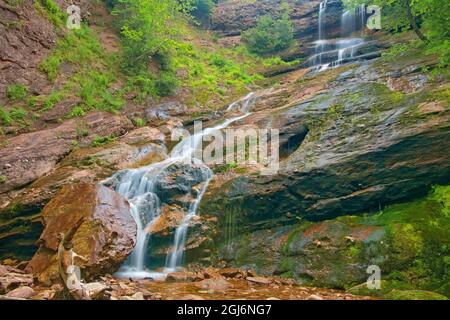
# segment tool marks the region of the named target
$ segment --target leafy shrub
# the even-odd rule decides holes
[[[193,9],[192,14],[196,19],[202,23],[206,23],[211,15],[212,9],[214,6],[214,2],[211,0],[194,0],[195,4],[195,9]]]
[[[66,15],[53,0],[36,0],[38,1],[34,1],[34,4],[35,8],[51,22],[57,27],[62,27],[64,24],[67,16]]]
[[[146,125],[146,121],[144,119],[137,117],[133,119],[133,122],[136,127],[142,127]]]
[[[81,117],[85,115],[85,112],[81,106],[77,106],[73,108],[69,115],[70,118],[79,117]]]
[[[28,94],[28,90],[27,87],[21,84],[13,84],[9,86],[8,87],[6,92],[9,99],[9,100],[14,102],[18,101],[22,101],[26,98]]]
[[[112,136],[104,136],[106,137],[99,136],[95,136],[92,142],[91,141],[91,146],[94,147],[99,147],[110,143],[115,141],[115,138]]]
[[[11,124],[13,120],[10,115],[9,112],[2,107],[0,107],[0,119],[3,125],[11,125]]]
[[[14,107],[16,108],[12,108],[9,113],[11,118],[15,120],[24,120],[28,113],[26,110],[20,107]]]
[[[243,33],[243,40],[247,45],[250,51],[259,54],[274,53],[287,48],[293,43],[293,27],[288,14],[284,14],[281,18],[275,20],[269,15],[262,16],[258,21],[257,24],[254,28],[250,29]]]
[[[172,72],[161,72],[160,76],[155,81],[155,87],[156,91],[159,96],[169,96],[174,93],[174,91],[178,84],[178,81],[175,76]]]

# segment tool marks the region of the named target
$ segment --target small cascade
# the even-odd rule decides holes
[[[202,146],[203,138],[219,130],[224,129],[233,123],[250,115],[250,108],[254,94],[250,94],[230,105],[227,111],[240,111],[241,114],[232,117],[215,126],[189,136],[180,141],[172,150],[170,157],[160,162],[136,169],[124,170],[118,172],[103,183],[111,186],[129,201],[132,213],[137,225],[137,242],[134,250],[125,264],[116,275],[119,277],[140,279],[145,278],[151,278],[156,279],[165,277],[167,273],[176,270],[182,265],[188,228],[193,218],[197,215],[197,211],[201,201],[213,176],[212,170],[205,166],[201,159],[195,158],[196,150]],[[182,222],[176,229],[172,248],[166,258],[165,272],[156,272],[146,269],[146,255],[151,242],[148,231],[156,221],[161,212],[162,200],[164,196],[157,187],[158,178],[164,175],[172,165],[182,163],[194,166],[199,164],[206,168],[206,172],[202,176],[202,180],[199,184],[200,188],[186,213]]]
[[[326,70],[333,67],[339,66],[346,62],[355,59],[358,49],[366,44],[362,37],[355,38],[351,37],[356,33],[364,30],[366,21],[365,5],[361,5],[354,10],[348,10],[344,12],[341,17],[341,38],[335,39],[325,39],[325,26],[328,0],[326,0],[321,2],[319,8],[318,31],[318,40],[314,42],[315,48],[315,54],[309,58],[309,65],[313,67],[313,70],[318,72]]]
[[[201,200],[206,191],[210,181],[213,175],[211,175],[201,189],[199,195],[195,201],[191,206],[188,213],[184,219],[182,223],[176,230],[174,240],[174,245],[172,251],[172,253],[167,256],[166,265],[166,271],[169,272],[175,271],[182,264],[183,260],[186,238],[188,228],[191,221],[195,216]]]

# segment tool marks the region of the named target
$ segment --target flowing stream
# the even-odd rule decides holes
[[[187,232],[191,221],[196,215],[201,201],[213,176],[212,172],[207,166],[207,172],[202,176],[201,187],[186,213],[182,222],[176,229],[172,248],[167,255],[164,271],[160,272],[148,270],[146,266],[147,253],[151,242],[148,230],[154,224],[161,213],[161,199],[164,195],[157,189],[157,179],[173,165],[178,163],[197,164],[203,164],[202,160],[195,157],[197,149],[202,147],[204,137],[210,135],[216,131],[224,129],[233,123],[250,115],[250,108],[255,94],[251,93],[245,97],[231,104],[227,111],[239,111],[240,115],[234,115],[216,126],[202,130],[202,132],[191,135],[180,141],[173,149],[168,158],[160,162],[136,169],[123,170],[118,172],[104,183],[109,184],[114,181],[113,185],[116,191],[126,198],[130,203],[132,214],[137,224],[137,242],[134,250],[129,258],[116,275],[119,277],[140,279],[145,278],[164,278],[168,273],[176,270],[182,265]]]
[[[309,58],[309,64],[313,67],[313,71],[322,71],[342,65],[345,61],[350,61],[356,58],[357,50],[365,44],[364,38],[358,37],[351,37],[356,33],[364,30],[366,19],[365,6],[361,5],[354,10],[348,10],[344,12],[341,17],[341,38],[330,39],[326,39],[326,17],[329,0],[323,0],[319,6],[318,33],[318,40],[314,42],[315,46],[315,54]]]

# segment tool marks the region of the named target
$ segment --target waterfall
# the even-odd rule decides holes
[[[320,3],[319,9],[318,22],[318,40],[316,43],[316,49],[315,47],[317,61],[314,62],[317,64],[322,64],[322,53],[324,50],[324,43],[322,42],[323,38],[324,28],[324,20],[328,2],[328,0],[325,0]]]
[[[325,13],[327,8],[328,0],[325,0],[321,2],[319,8],[319,41],[323,39],[323,30]]]
[[[123,170],[118,172],[103,183],[111,186],[129,201],[132,215],[137,225],[137,241],[133,252],[117,274],[118,277],[133,278],[164,278],[167,273],[175,270],[180,267],[183,261],[187,231],[192,220],[196,215],[201,201],[213,176],[212,170],[205,166],[207,171],[203,178],[202,185],[194,200],[190,205],[181,223],[176,229],[172,248],[167,256],[164,272],[149,271],[146,267],[146,254],[151,243],[148,231],[157,220],[161,213],[161,199],[164,195],[159,193],[157,186],[157,178],[166,172],[171,165],[179,163],[192,163],[204,165],[201,159],[195,158],[196,150],[202,146],[203,138],[219,130],[224,129],[233,123],[250,115],[250,104],[254,101],[252,92],[245,97],[231,104],[227,110],[230,111],[239,110],[242,114],[230,118],[215,126],[189,136],[180,141],[173,149],[169,157],[160,162],[136,169]]]
[[[357,50],[366,43],[361,37],[357,38],[347,38],[348,36],[352,36],[358,31],[364,31],[366,19],[365,9],[365,5],[362,5],[353,10],[348,10],[343,12],[341,18],[341,39],[325,39],[326,14],[327,12],[328,0],[320,2],[318,26],[319,31],[318,36],[318,40],[314,42],[315,46],[315,54],[309,58],[309,62],[313,69],[311,70],[320,72],[332,67],[340,66],[348,60],[350,61],[356,57]]]

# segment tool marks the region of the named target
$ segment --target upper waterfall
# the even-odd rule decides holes
[[[339,66],[347,60],[345,59],[353,60],[357,54],[357,50],[365,44],[363,37],[354,37],[355,33],[364,31],[366,20],[366,5],[362,5],[353,10],[347,10],[342,13],[341,18],[341,31],[340,29],[341,38],[326,39],[326,17],[329,0],[324,0],[319,4],[318,21],[318,39],[314,42],[315,46],[315,54],[309,58],[309,64],[314,67],[313,70],[318,71],[322,71],[332,67]]]

